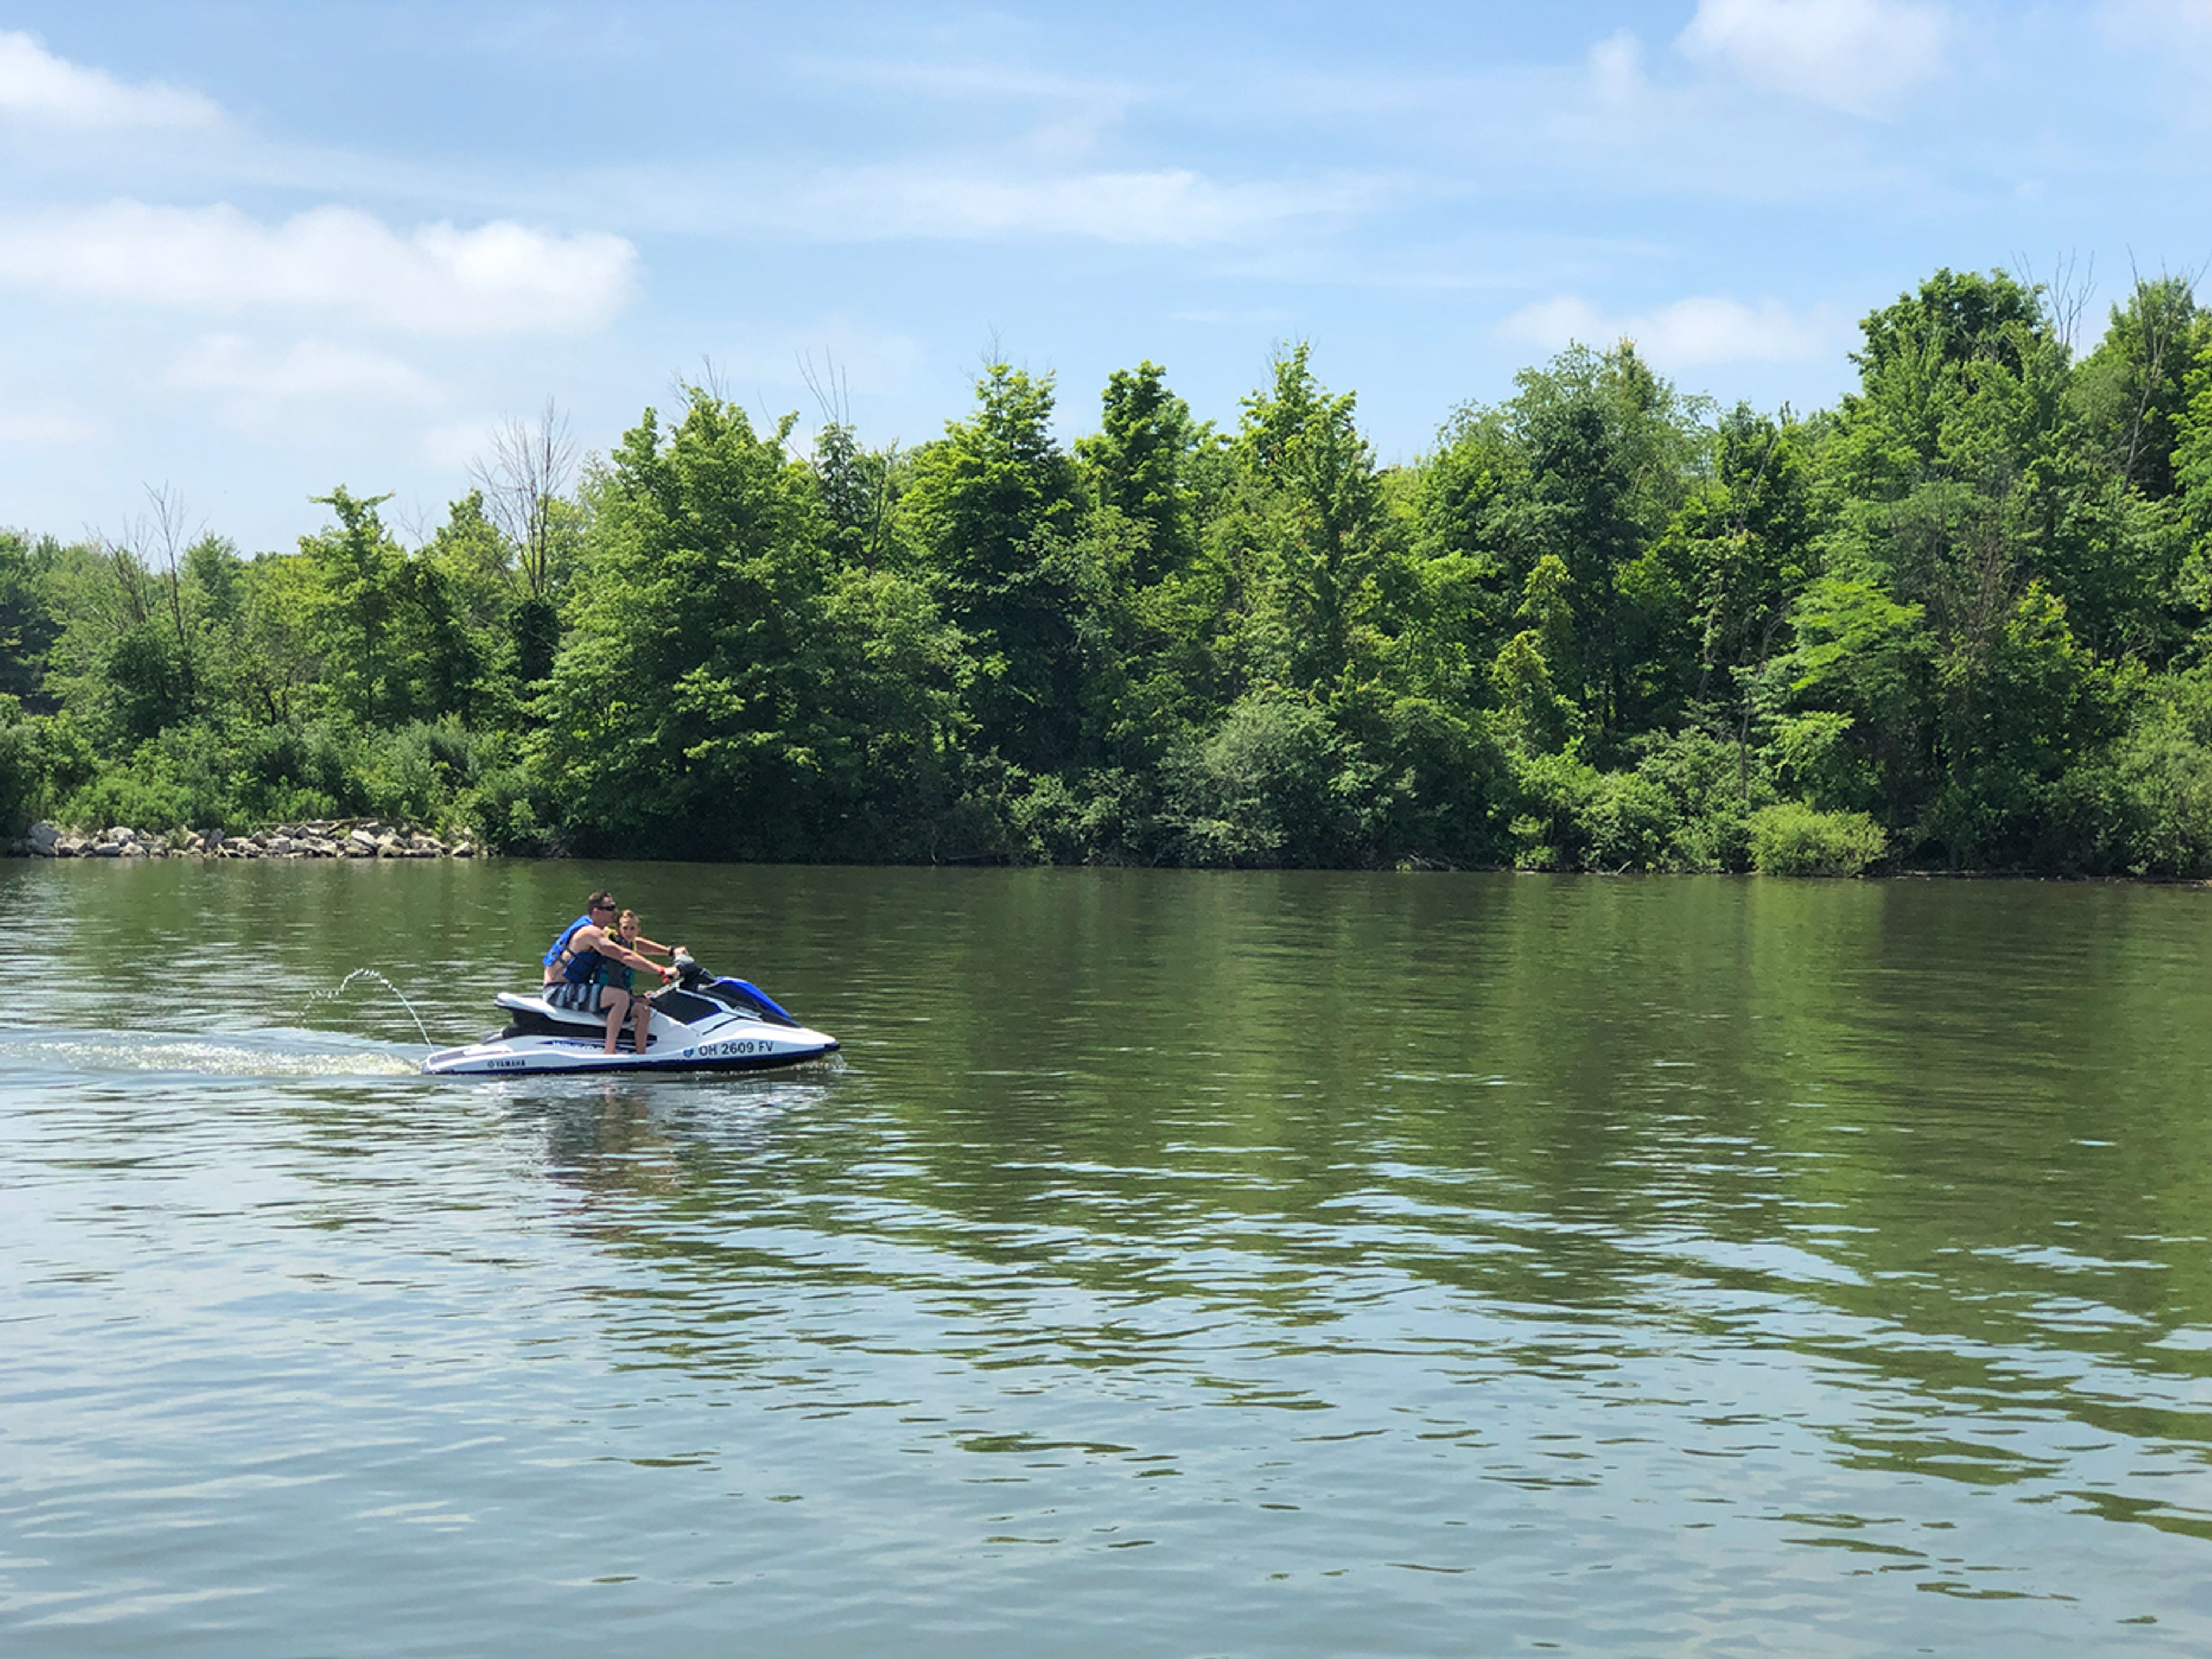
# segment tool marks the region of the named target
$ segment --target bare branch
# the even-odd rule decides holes
[[[405,503],[394,502],[389,508],[389,516],[418,550],[428,545],[433,535],[431,510],[419,495],[411,495]]]
[[[838,366],[833,356],[825,345],[823,370],[817,372],[811,350],[799,355],[799,364],[801,379],[818,406],[824,424],[848,428],[852,425],[849,377]]]
[[[545,597],[551,583],[553,504],[567,493],[575,470],[577,452],[567,416],[549,395],[537,422],[509,416],[489,432],[490,455],[472,461],[469,475],[483,493],[486,514],[514,546],[526,585],[532,597]]]
[[[179,652],[189,653],[190,645],[181,587],[181,563],[185,549],[206,530],[204,520],[195,529],[187,529],[188,515],[180,494],[166,483],[161,485],[142,484],[149,510],[125,525],[123,546],[110,544],[103,536],[99,543],[110,556],[135,622],[145,622],[150,606],[145,586],[158,575],[166,583],[168,608]]]
[[[677,382],[678,392],[688,403],[690,392],[694,389],[703,392],[718,403],[730,402],[725,376],[710,355],[702,353],[700,374],[696,381],[684,381],[679,376]]]

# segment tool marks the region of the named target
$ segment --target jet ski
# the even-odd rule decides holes
[[[625,1018],[615,1054],[604,1053],[605,1016],[555,1006],[540,994],[501,993],[493,1000],[510,1018],[504,1030],[476,1043],[433,1053],[422,1064],[426,1075],[480,1077],[591,1073],[647,1073],[759,1070],[817,1060],[838,1051],[837,1040],[802,1025],[764,992],[743,979],[711,976],[688,954],[677,955],[678,980],[648,996],[652,1012],[644,1052],[634,1051],[634,1015]]]

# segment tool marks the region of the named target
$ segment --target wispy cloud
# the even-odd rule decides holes
[[[1189,168],[1034,176],[921,165],[854,170],[822,178],[813,196],[827,210],[823,222],[868,236],[977,239],[1030,235],[1090,238],[1115,243],[1190,245],[1241,241],[1292,221],[1355,211],[1374,201],[1374,181],[1341,178],[1301,183],[1270,180],[1224,184]]]
[[[788,66],[800,77],[830,86],[854,89],[891,101],[908,100],[935,106],[931,113],[941,121],[945,112],[975,117],[986,125],[1018,124],[1023,127],[1013,149],[1051,160],[1069,160],[1100,150],[1135,106],[1160,98],[1164,88],[1146,88],[1132,81],[1092,77],[1006,63],[871,58],[851,58],[809,56],[791,59]]]
[[[1190,246],[1246,244],[1328,220],[1345,220],[1388,204],[1403,193],[1399,181],[1370,174],[1333,173],[1318,177],[1223,181],[1187,167],[1136,171],[1077,170],[1030,165],[1018,157],[915,159],[879,164],[708,176],[690,167],[623,169],[593,175],[586,188],[595,214],[656,229],[827,244],[904,240],[994,241],[1060,238],[1132,245]]]
[[[1941,8],[1921,0],[1701,0],[1679,43],[1691,57],[1722,66],[1757,87],[1858,113],[1875,113],[1906,89],[1936,75],[1942,67],[1950,22]]]
[[[502,220],[466,230],[440,222],[400,234],[366,212],[338,207],[317,208],[277,224],[264,224],[225,204],[189,210],[121,201],[94,208],[58,210],[0,223],[0,283],[66,296],[104,299],[223,313],[274,307],[331,313],[382,327],[417,334],[477,335],[587,329],[607,322],[630,296],[637,280],[637,252],[623,238],[588,233],[562,236]]]
[[[2185,36],[2212,37],[2212,0],[2102,0],[2096,9],[2099,20],[2107,34],[2131,44],[2152,44],[2177,33]]]
[[[503,417],[487,416],[436,426],[422,433],[417,447],[422,459],[440,471],[457,474],[465,472],[472,463],[492,453],[494,435],[503,425]]]
[[[1643,96],[1647,89],[1643,68],[1641,43],[1632,33],[1622,30],[1597,43],[1590,51],[1588,61],[1591,90],[1601,105],[1615,108],[1631,105]]]
[[[19,405],[11,399],[0,410],[0,442],[27,447],[83,443],[99,435],[100,428],[90,420],[58,408]]]
[[[947,62],[814,55],[789,59],[792,68],[811,79],[918,94],[940,100],[961,101],[1017,100],[1059,105],[1079,104],[1126,107],[1146,96],[1143,88],[1132,81],[1073,76],[1059,70],[1041,70],[1018,64],[975,61]]]
[[[100,70],[76,64],[49,52],[34,36],[19,32],[0,31],[0,117],[77,129],[202,127],[216,125],[223,118],[218,105],[201,94],[155,83],[130,85]]]
[[[311,398],[424,403],[436,396],[428,379],[410,364],[386,354],[306,340],[277,353],[234,334],[209,336],[190,347],[170,369],[169,384],[184,390],[214,392],[270,404]]]
[[[1565,295],[1526,307],[1504,320],[1498,332],[1508,342],[1547,350],[1559,349],[1575,341],[1604,346],[1623,338],[1633,340],[1645,356],[1665,368],[1686,368],[1726,362],[1802,363],[1839,353],[1849,335],[1842,317],[1820,307],[1800,313],[1771,299],[1753,306],[1723,296],[1692,296],[1643,313],[1607,315],[1578,295]]]

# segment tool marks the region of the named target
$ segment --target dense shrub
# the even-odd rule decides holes
[[[1166,818],[1180,833],[1184,860],[1197,865],[1316,866],[1355,860],[1376,805],[1376,770],[1352,755],[1324,713],[1304,699],[1263,691],[1240,698],[1213,732],[1173,751],[1167,764]]]
[[[2176,678],[2148,697],[2135,725],[2118,747],[2116,763],[2117,786],[2124,797],[2132,834],[2126,865],[2141,872],[2172,875],[2198,875],[2212,870],[2212,683],[2203,668]]]
[[[1751,857],[1754,866],[1762,875],[1855,877],[1883,855],[1887,847],[1886,833],[1866,813],[1820,811],[1797,802],[1783,802],[1760,810],[1750,818]]]
[[[227,754],[218,734],[204,726],[178,726],[163,731],[70,792],[59,805],[59,817],[79,829],[124,823],[149,831],[169,833],[196,827],[228,826],[235,822],[226,781]]]
[[[15,698],[0,694],[0,837],[15,838],[38,817],[59,816],[62,803],[94,774],[98,766],[89,744],[68,716],[23,716]]]

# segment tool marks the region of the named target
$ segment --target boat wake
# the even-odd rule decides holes
[[[181,1033],[48,1030],[0,1034],[0,1073],[23,1073],[51,1077],[62,1073],[172,1074],[225,1079],[410,1076],[419,1073],[420,1054],[396,1044],[349,1039],[323,1032]]]

